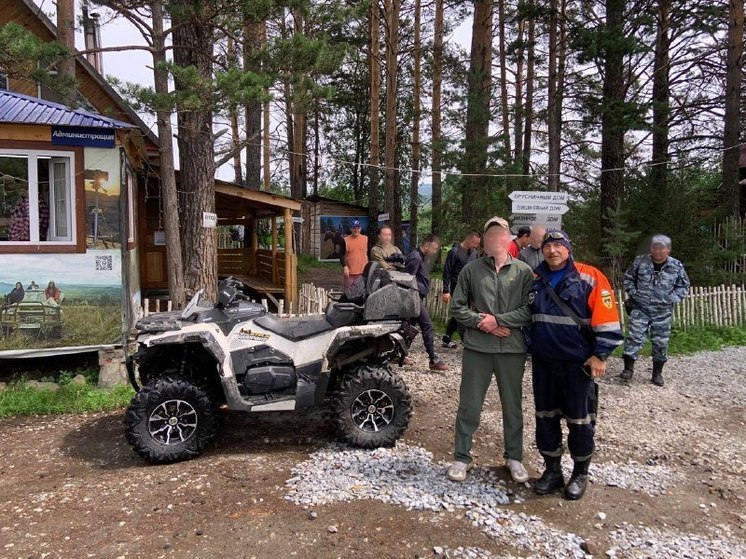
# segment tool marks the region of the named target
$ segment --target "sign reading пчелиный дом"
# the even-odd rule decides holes
[[[52,126],[51,140],[54,145],[76,146],[110,148],[115,147],[115,130],[111,128],[86,127]]]

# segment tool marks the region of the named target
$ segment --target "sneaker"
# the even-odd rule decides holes
[[[458,482],[462,482],[466,479],[468,470],[472,469],[472,464],[467,464],[463,462],[455,461],[450,466],[447,471],[447,476],[451,481]]]
[[[442,338],[442,347],[450,349],[456,348],[457,344],[454,342],[452,340],[449,336],[444,335]]]
[[[521,462],[517,460],[511,459],[507,459],[505,464],[511,474],[512,479],[517,483],[524,483],[529,480],[529,475]]]
[[[449,370],[448,366],[438,360],[434,361],[430,361],[429,366],[429,370],[433,372],[445,372]]]

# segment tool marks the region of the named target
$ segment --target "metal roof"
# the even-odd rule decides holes
[[[0,123],[51,125],[91,127],[122,128],[138,128],[134,125],[93,113],[83,109],[71,109],[63,105],[42,99],[28,96],[10,91],[0,90]]]

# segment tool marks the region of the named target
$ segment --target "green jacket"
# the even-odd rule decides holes
[[[465,348],[484,353],[525,353],[526,349],[525,337],[521,328],[532,323],[528,300],[529,288],[534,278],[531,268],[525,263],[509,256],[497,275],[493,257],[484,256],[466,265],[460,275],[450,303],[451,316],[466,327],[464,343]],[[480,312],[495,315],[499,325],[510,327],[511,333],[510,337],[500,338],[477,329]]]

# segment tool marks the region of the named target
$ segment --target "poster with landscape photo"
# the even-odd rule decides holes
[[[57,347],[73,347],[123,343],[121,256],[120,249],[90,251],[84,254],[10,254],[3,257],[4,264],[0,269],[0,358],[7,350],[22,350]]]
[[[120,194],[121,190],[120,169],[120,155],[117,149],[85,148],[85,170],[84,174],[86,215],[86,246],[90,249],[109,249],[121,247],[120,222]]]
[[[319,260],[326,260],[331,261],[338,260],[340,256],[340,251],[344,241],[344,236],[350,234],[352,223],[356,220],[360,221],[361,227],[363,234],[368,230],[368,226],[369,220],[368,216],[342,216],[322,215],[320,218],[320,253]]]

